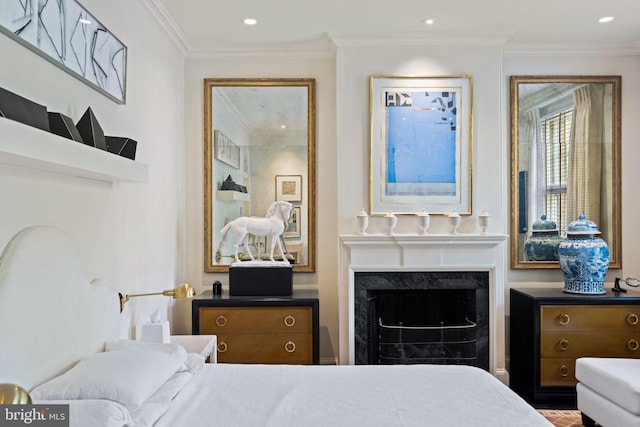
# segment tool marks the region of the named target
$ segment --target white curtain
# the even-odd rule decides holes
[[[574,99],[575,107],[569,148],[569,162],[567,182],[568,187],[567,196],[567,222],[575,221],[582,213],[590,220],[602,227],[601,218],[608,217],[600,211],[608,206],[605,198],[611,196],[606,193],[605,189],[610,188],[603,181],[605,177],[603,163],[607,156],[603,125],[604,121],[603,112],[604,85],[586,85],[574,91]]]

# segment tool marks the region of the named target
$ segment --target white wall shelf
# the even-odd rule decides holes
[[[0,118],[0,163],[73,176],[109,182],[121,181],[126,182],[148,182],[148,166],[121,156],[108,152],[8,119]]]
[[[245,201],[249,200],[249,194],[232,190],[216,190],[216,197],[218,200],[235,201]]]

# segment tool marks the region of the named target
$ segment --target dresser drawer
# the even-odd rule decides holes
[[[312,307],[295,306],[287,307],[277,307],[200,307],[199,312],[199,318],[200,334],[249,333],[299,333],[312,334]]]
[[[636,358],[640,357],[640,333],[618,332],[569,332],[544,332],[541,336],[540,352],[542,358],[551,358],[555,357],[564,358],[593,357],[621,357]]]
[[[311,334],[219,334],[217,337],[218,363],[233,363],[298,364],[313,364],[313,343]]]
[[[556,358],[552,359],[542,358],[540,362],[540,386],[574,386],[577,382],[575,378],[575,359],[571,358],[563,359]]]
[[[541,331],[596,331],[601,330],[632,331],[636,331],[640,332],[640,307],[636,305],[585,305],[563,306],[541,306],[540,315]]]

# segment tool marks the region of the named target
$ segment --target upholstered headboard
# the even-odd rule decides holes
[[[14,236],[3,252],[0,261],[0,383],[15,383],[29,390],[38,384],[61,373],[85,356],[103,350],[104,341],[123,337],[117,292],[87,278],[83,269],[82,262],[71,238],[62,230],[53,227],[35,226],[24,229]]]

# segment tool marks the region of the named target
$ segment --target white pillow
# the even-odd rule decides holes
[[[123,349],[123,350],[98,353],[83,359],[67,372],[34,388],[31,392],[32,399],[43,400],[100,399],[112,400],[122,404],[130,411],[137,408],[176,372],[184,367],[184,362],[173,354],[152,350],[140,350]]]
[[[184,347],[176,343],[156,343],[122,339],[122,340],[106,342],[105,349],[107,351],[113,351],[125,349],[130,349],[155,350],[171,354],[179,358],[184,362],[187,358],[187,352]]]
[[[198,353],[188,353],[186,349],[181,345],[176,343],[154,343],[132,340],[123,339],[116,341],[110,341],[106,343],[105,350],[108,351],[115,351],[125,349],[143,349],[160,351],[172,354],[184,361],[184,370],[189,371],[195,374],[199,372],[204,365],[206,359]]]
[[[104,427],[130,427],[135,425],[128,409],[119,403],[109,400],[101,400],[87,399],[85,400],[34,400],[33,404],[43,405],[52,404],[65,404],[69,405],[69,427],[75,427],[99,426]]]

